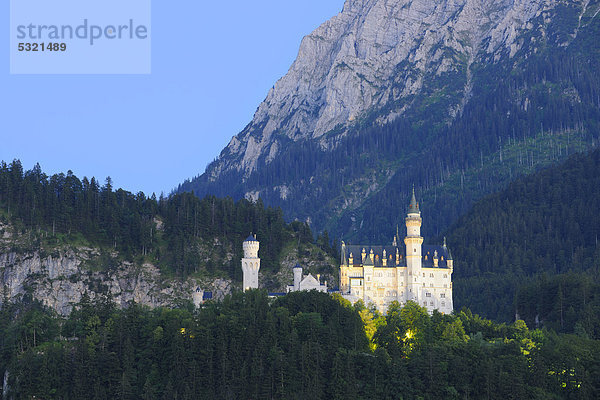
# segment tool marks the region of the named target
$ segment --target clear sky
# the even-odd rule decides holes
[[[343,0],[266,0],[242,1],[154,0],[152,6],[152,75],[9,75],[9,40],[0,41],[0,52],[4,66],[0,79],[0,121],[0,160],[20,159],[27,170],[38,161],[47,174],[72,170],[79,178],[95,176],[102,182],[109,175],[116,186],[134,192],[169,192],[185,179],[203,173],[206,166],[251,119],[257,107],[277,80],[286,73],[296,56],[302,37],[342,10]],[[9,16],[8,1],[0,9],[0,25],[6,33]]]

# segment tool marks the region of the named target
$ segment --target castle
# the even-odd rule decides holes
[[[287,287],[287,292],[300,291],[305,291],[316,290],[322,292],[327,292],[327,281],[323,284],[320,283],[320,275],[317,274],[316,278],[309,273],[307,276],[303,277],[303,270],[301,266],[297,264],[293,269],[294,279],[294,284]]]
[[[408,301],[413,301],[427,308],[431,313],[434,309],[447,314],[453,311],[452,294],[452,282],[453,262],[451,254],[445,242],[442,246],[432,246],[424,245],[420,232],[422,221],[420,209],[413,189],[412,197],[405,222],[407,231],[404,241],[405,247],[400,245],[398,230],[391,246],[346,245],[342,241],[340,275],[340,291],[343,297],[353,302],[361,300],[368,306],[372,304],[385,314],[390,303],[397,300],[402,306]]]
[[[452,284],[453,261],[450,251],[445,243],[441,246],[424,245],[420,232],[422,221],[420,209],[413,189],[412,197],[405,221],[407,232],[404,242],[405,246],[400,246],[398,229],[391,246],[347,245],[343,242],[341,248],[340,283],[340,294],[353,303],[362,300],[367,306],[374,305],[380,312],[385,313],[390,303],[397,300],[402,306],[408,301],[413,301],[427,308],[429,312],[436,310],[449,315],[453,311]],[[243,274],[243,290],[258,288],[258,273],[260,268],[259,243],[255,235],[250,235],[243,243],[244,258],[241,259]],[[303,276],[302,269],[298,264],[293,270],[294,284],[287,287],[287,292],[306,290],[315,290],[327,292],[327,283],[321,285],[319,275],[316,279],[310,274]]]
[[[260,258],[258,257],[259,243],[255,236],[250,235],[243,243],[244,258],[241,259],[243,274],[243,289],[244,291],[258,288],[258,274],[260,267]]]
[[[255,235],[250,235],[243,243],[243,248],[244,256],[241,261],[243,274],[243,290],[255,289],[259,287],[258,282],[258,274],[260,267],[260,259],[258,256],[259,247],[260,245]],[[295,291],[306,291],[315,290],[327,293],[327,282],[321,285],[319,274],[316,278],[310,274],[303,276],[303,270],[300,265],[296,265],[293,269],[294,281],[293,285],[287,286],[287,293]]]

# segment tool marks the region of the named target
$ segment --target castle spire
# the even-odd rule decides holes
[[[419,213],[420,215],[419,205],[416,199],[414,184],[413,185],[412,196],[411,201],[409,207],[409,213]]]

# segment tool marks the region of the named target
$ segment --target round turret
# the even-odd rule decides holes
[[[258,258],[259,244],[255,236],[251,235],[243,242],[244,259],[245,258]]]
[[[258,257],[259,243],[255,235],[250,235],[243,243],[244,258],[242,258],[243,282],[243,290],[254,289],[258,289],[258,275],[260,267],[260,258]]]
[[[192,294],[192,298],[193,302],[196,307],[200,307],[202,305],[203,299],[203,291],[199,288],[201,287],[197,287],[196,290],[194,290]]]
[[[293,267],[294,285],[294,291],[299,291],[300,289],[300,284],[302,280],[303,269],[299,264],[295,264],[297,265]]]

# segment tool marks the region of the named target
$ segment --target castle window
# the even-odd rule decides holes
[[[445,307],[445,302],[442,302],[441,305],[443,307]]]
[[[447,278],[447,274],[444,274],[444,278]]]
[[[444,288],[447,288],[447,284],[444,284]]]
[[[427,306],[427,302],[426,301],[422,303],[424,304],[422,305]]]
[[[433,306],[434,304],[432,300],[430,303],[430,306]]]
[[[425,287],[425,283],[423,283],[423,287]]]
[[[425,277],[425,273],[423,273],[423,277]]]
[[[433,287],[435,285],[432,283],[431,282],[430,287]]]
[[[430,277],[433,278],[434,276],[434,274],[432,273],[430,273]]]
[[[426,297],[431,297],[431,293],[426,293]]]
[[[443,293],[441,294],[440,295],[441,298],[445,298],[445,293]]]

